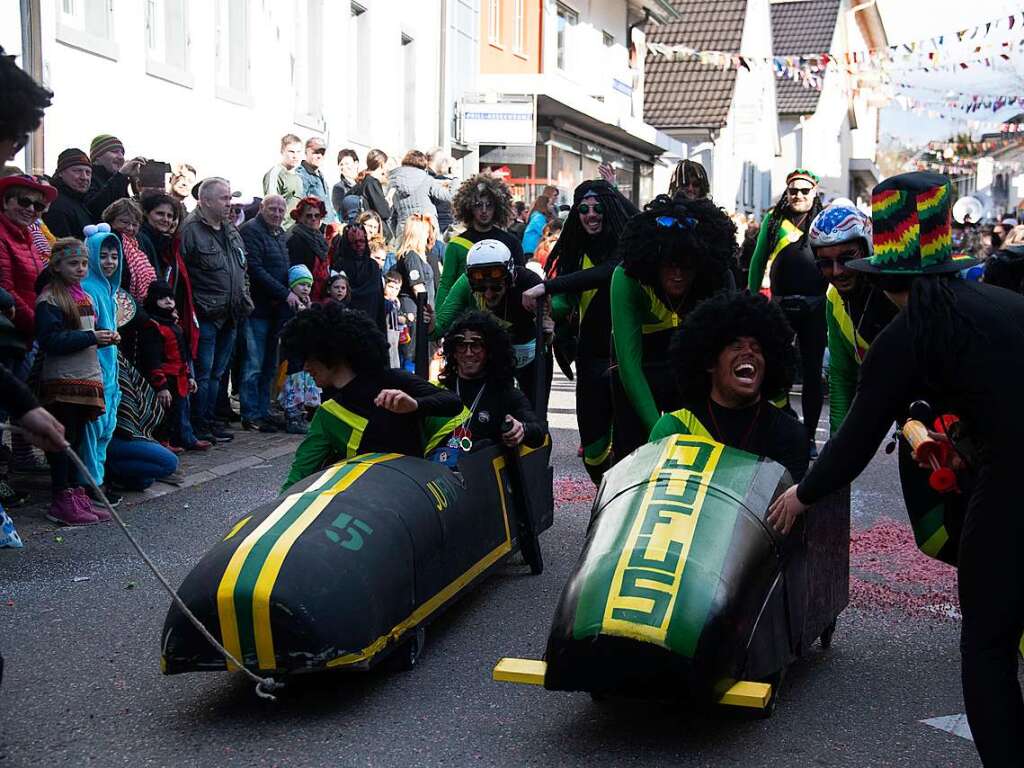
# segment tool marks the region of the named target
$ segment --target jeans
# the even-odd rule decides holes
[[[242,364],[242,372],[240,396],[241,417],[249,422],[265,419],[269,416],[271,389],[278,366],[278,339],[280,331],[280,324],[275,318],[254,318],[250,317],[245,324],[245,354]]]
[[[200,321],[198,349],[194,363],[196,380],[198,387],[193,404],[193,424],[197,431],[205,431],[213,419],[217,396],[221,380],[230,364],[236,336],[236,326],[226,323],[220,327],[209,321]]]
[[[189,398],[172,393],[172,404],[166,416],[171,444],[183,448],[192,448],[197,441],[191,422]]]
[[[135,491],[145,490],[157,479],[169,475],[178,469],[178,459],[173,453],[154,441],[143,439],[124,439],[114,436],[107,449],[107,461],[106,468],[109,479],[124,488]]]

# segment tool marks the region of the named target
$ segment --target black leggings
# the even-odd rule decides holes
[[[824,297],[780,297],[779,302],[790,325],[795,333],[800,355],[802,378],[802,406],[804,427],[809,441],[814,441],[823,404],[822,369],[824,354],[827,343],[827,333]]]
[[[1024,627],[1024,516],[1020,514],[1019,481],[1011,470],[997,474],[983,469],[968,504],[959,551],[959,595],[963,620],[961,633],[962,683],[967,715],[977,750],[986,768],[1018,767],[1024,764],[1024,704],[1018,679],[1018,647]]]
[[[46,406],[64,427],[66,440],[73,450],[78,451],[84,426],[90,419],[86,408],[71,404],[56,403]],[[46,453],[48,463],[50,467],[52,491],[55,497],[65,489],[82,485],[76,468],[64,451]]]
[[[580,440],[583,448],[585,468],[594,483],[599,484],[604,472],[611,464],[613,402],[610,368],[612,362],[607,358],[597,358],[581,352],[575,361],[576,379],[576,411]]]

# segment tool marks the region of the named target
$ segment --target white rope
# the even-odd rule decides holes
[[[203,624],[190,610],[129,530],[102,490],[76,453],[70,446],[65,446],[65,451],[90,486],[99,496],[105,507],[139,555],[171,597],[173,602],[210,644],[229,662],[256,684],[255,692],[258,697],[272,701],[276,701],[273,691],[283,688],[285,684],[276,682],[272,677],[261,678],[249,670],[209,632]],[[28,437],[29,433],[19,427],[8,424],[0,424],[0,430],[5,430]]]

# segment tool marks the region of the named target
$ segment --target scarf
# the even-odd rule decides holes
[[[307,251],[313,255],[311,270],[313,278],[313,285],[310,298],[317,301],[323,299],[326,295],[326,284],[330,274],[329,245],[321,232],[298,221],[291,229],[290,237],[297,237]]]
[[[156,280],[156,272],[147,255],[142,251],[136,238],[130,235],[122,235],[121,238],[124,260],[121,283],[121,287],[128,291],[135,300],[140,303],[144,301],[150,284]]]

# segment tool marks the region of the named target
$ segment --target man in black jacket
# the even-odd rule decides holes
[[[89,157],[81,149],[71,148],[60,152],[53,178],[55,186],[59,193],[57,198],[43,215],[43,220],[54,237],[70,237],[83,238],[83,228],[99,221],[99,216],[93,216],[86,203],[86,198],[89,191],[92,178],[92,168]]]
[[[103,211],[112,203],[119,199],[130,196],[129,189],[130,181],[137,180],[145,159],[137,157],[126,162],[124,145],[118,138],[104,133],[95,137],[90,144],[90,154],[92,175],[89,189],[85,197],[85,202],[93,218],[97,222],[101,220]]]

